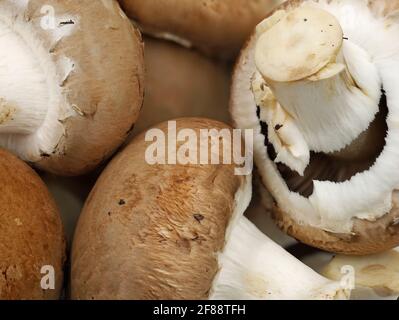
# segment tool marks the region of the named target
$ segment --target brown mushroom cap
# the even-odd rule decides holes
[[[63,135],[52,152],[45,152],[37,163],[20,155],[25,160],[32,162],[41,169],[62,175],[80,175],[93,169],[102,161],[111,155],[126,138],[137,118],[142,105],[144,81],[144,67],[143,46],[140,33],[135,29],[121,10],[116,0],[102,1],[45,0],[29,1],[25,10],[19,9],[18,14],[22,15],[32,29],[37,41],[46,51],[54,65],[59,67],[66,58],[73,62],[73,69],[60,85],[60,90],[73,115],[58,120],[63,126]],[[70,33],[55,42],[53,30],[44,30],[41,26],[43,15],[40,10],[45,6],[52,6],[57,18],[67,16],[77,18],[65,21],[68,26],[75,25]]]
[[[92,191],[83,210],[76,232],[72,252],[72,299],[206,299],[218,269],[217,253],[224,247],[226,229],[235,206],[235,194],[243,185],[246,178],[234,175],[234,165],[150,165],[145,162],[144,154],[150,143],[144,141],[144,133],[134,139],[108,166]],[[191,118],[177,120],[177,129],[191,128],[198,134],[200,129],[231,129],[226,125],[212,120]],[[167,122],[155,127],[167,133]]]
[[[251,1],[241,0],[219,1],[207,0],[203,1],[193,0],[186,1],[172,0],[119,0],[123,8],[130,17],[138,22],[145,32],[159,36],[170,34],[189,42],[189,43],[207,53],[221,57],[233,58],[238,53],[240,48],[255,26],[259,22],[277,5],[284,0],[269,0]]]
[[[0,198],[0,299],[58,299],[62,288],[63,274],[63,265],[65,258],[65,245],[61,220],[55,204],[45,185],[34,171],[27,165],[9,153],[0,149],[0,183],[1,187]],[[56,290],[42,290],[41,285],[42,276],[41,271],[42,266],[54,266]]]
[[[398,208],[399,204],[398,191],[394,190],[392,194],[392,207],[391,211],[375,221],[369,221],[356,218],[355,217],[352,232],[347,234],[338,234],[326,231],[322,229],[311,226],[304,221],[299,221],[293,216],[282,210],[276,202],[271,199],[272,196],[265,186],[265,182],[261,181],[259,190],[266,203],[275,203],[265,208],[271,213],[277,224],[283,231],[300,241],[314,247],[335,253],[355,255],[364,255],[382,252],[398,246],[399,242],[399,212]],[[251,55],[255,49],[256,38],[255,33],[249,40],[242,50],[233,74],[232,96],[230,108],[236,126],[238,126],[236,119],[238,114],[240,117],[245,113],[251,113],[247,118],[251,125],[260,122],[256,115],[256,106],[253,100],[253,96],[248,96],[248,93],[243,93],[250,84],[245,80],[250,78],[255,70],[255,66]],[[384,0],[373,1],[371,0],[367,2],[373,14],[386,17],[393,16],[393,12],[399,11],[399,1]],[[276,10],[289,10],[297,7],[305,0],[290,0],[280,6]],[[250,104],[253,109],[248,110]],[[268,173],[264,172],[260,175],[265,175]]]
[[[70,103],[79,107],[83,115],[66,120],[65,126],[66,134],[59,144],[57,149],[62,151],[53,155],[37,164],[40,168],[46,168],[53,172],[71,175],[79,174],[92,170],[102,161],[111,155],[120,144],[125,140],[137,118],[143,101],[144,87],[144,69],[143,46],[140,34],[121,13],[119,6],[115,3],[109,6],[104,5],[102,1],[77,2],[72,0],[68,1],[58,1],[54,3],[56,11],[75,13],[80,16],[81,27],[72,35],[57,46],[57,50],[77,62],[83,72],[77,72],[71,75],[66,85],[69,92],[68,97]],[[34,1],[31,11],[33,15],[44,3],[48,4],[48,0]],[[95,54],[88,54],[92,47],[96,48]]]
[[[205,117],[228,123],[230,122],[230,116],[228,111],[230,80],[230,68],[224,65],[207,58],[195,51],[180,46],[169,41],[145,37],[146,91],[143,109],[133,131],[139,133],[158,123],[171,119],[183,117]]]

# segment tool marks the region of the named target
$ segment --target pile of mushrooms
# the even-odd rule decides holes
[[[399,296],[399,175],[396,168],[399,161],[398,115],[399,94],[399,0],[185,0],[101,0],[93,1],[53,0],[0,0],[0,299],[142,300],[153,299],[175,300],[234,299],[274,300],[395,299]],[[257,167],[241,176],[243,164],[230,161],[244,152]],[[148,157],[165,155],[164,161],[150,161]]]
[[[145,36],[145,57],[146,81],[144,105],[133,132],[133,136],[161,122],[180,117],[206,117],[225,122],[230,122],[230,117],[228,109],[230,90],[230,68],[223,63],[209,59],[196,51],[183,47],[173,42]]]

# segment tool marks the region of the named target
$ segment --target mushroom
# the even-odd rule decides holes
[[[255,32],[242,52],[235,70],[231,96],[231,111],[236,127],[255,129],[254,146],[255,161],[262,178],[262,195],[273,200],[272,214],[280,227],[294,237],[308,244],[328,251],[358,255],[375,253],[387,250],[399,244],[399,216],[397,192],[399,177],[397,171],[399,140],[396,111],[399,101],[399,46],[396,40],[399,32],[399,21],[396,14],[399,9],[399,1],[335,0],[287,1],[257,26]]]
[[[230,116],[228,111],[230,80],[230,68],[222,64],[207,58],[195,51],[180,46],[169,41],[145,37],[146,92],[143,109],[136,123],[133,133],[137,134],[150,127],[166,120],[189,116],[194,117],[206,117],[225,122],[230,122]]]
[[[352,292],[353,298],[358,299],[388,299],[397,299],[399,295],[399,249],[378,254],[360,257],[356,256],[351,256],[339,255],[335,257],[324,268],[323,273],[327,278],[337,280],[342,278],[343,271],[349,272],[353,272],[355,288]]]
[[[63,274],[63,264],[65,260],[65,246],[62,223],[56,206],[46,187],[37,174],[26,164],[8,152],[0,149],[0,183],[1,187],[0,198],[0,300],[53,299],[58,299],[62,288]]]
[[[144,63],[142,43],[140,33],[133,27],[115,0],[91,1],[64,1],[60,0],[10,1],[0,1],[0,76],[0,146],[14,153],[24,160],[44,170],[61,175],[80,175],[93,169],[102,161],[111,155],[114,151],[126,138],[137,118],[142,104]]]
[[[187,47],[193,46],[208,54],[224,58],[234,58],[256,24],[262,20],[270,11],[285,0],[268,0],[252,1],[240,0],[220,1],[206,0],[202,1],[194,0],[183,1],[175,0],[119,0],[122,7],[130,18],[134,19],[145,33],[158,37],[174,41]]]
[[[349,292],[337,282],[329,281],[298,261],[269,239],[242,215],[251,199],[251,176],[235,175],[235,164],[150,164],[144,159],[152,143],[146,141],[144,133],[135,138],[120,154],[115,157],[100,177],[90,195],[82,212],[75,235],[72,251],[71,286],[72,299],[320,299],[347,298]],[[230,127],[217,121],[197,118],[185,118],[176,121],[178,137],[191,131],[190,137],[204,135],[203,130],[232,131]],[[163,123],[153,128],[159,137],[164,135],[169,147],[175,144],[179,153],[182,146],[187,152],[197,152],[198,139],[178,140],[169,131],[170,123]],[[223,143],[216,147],[220,154],[231,154],[231,149],[242,146],[240,139],[231,145]],[[200,150],[207,150],[212,142],[207,135],[205,144],[201,139]]]

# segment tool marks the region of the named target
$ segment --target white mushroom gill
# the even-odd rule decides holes
[[[60,139],[64,133],[64,127],[61,122],[70,116],[75,114],[63,96],[62,84],[74,68],[74,63],[65,56],[52,55],[51,51],[59,41],[72,33],[77,24],[64,26],[59,22],[68,19],[72,19],[77,22],[75,17],[65,17],[55,16],[54,26],[49,25],[48,30],[44,30],[43,19],[46,15],[28,18],[25,13],[29,1],[1,1],[0,6],[0,146],[12,151],[24,160],[32,162],[39,161],[44,155],[53,153]]]
[[[46,78],[36,61],[30,50],[25,44],[23,40],[8,26],[0,21],[0,133],[11,133],[30,134],[35,132],[42,124],[47,113],[49,99]]]
[[[242,127],[254,127],[259,134],[255,137],[255,158],[265,183],[282,210],[299,222],[304,221],[312,226],[336,233],[352,233],[353,217],[374,221],[389,212],[392,207],[392,191],[399,187],[399,176],[396,172],[399,161],[399,72],[399,22],[397,16],[382,16],[371,10],[367,0],[325,1],[306,0],[296,10],[298,17],[290,19],[287,13],[280,10],[273,16],[259,25],[255,43],[241,71],[246,77],[245,81],[252,83],[252,99],[260,105],[260,118],[268,124],[268,141],[274,145],[277,155],[276,160],[268,158],[259,122],[255,124],[255,109],[250,116],[247,110],[238,110],[239,105],[249,105],[250,95],[238,96],[233,107],[235,121]],[[309,152],[321,152],[327,154],[341,150],[355,141],[370,125],[378,111],[382,87],[385,91],[389,111],[386,121],[388,129],[384,149],[369,169],[354,175],[343,182],[313,180],[313,193],[308,199],[290,190],[279,172],[275,162],[281,162],[301,174],[309,163]],[[317,51],[312,63],[306,64],[308,54],[312,54],[313,46],[321,41],[332,44],[330,50]],[[284,50],[291,40],[292,24],[301,38],[297,51]],[[331,25],[335,30],[329,35],[315,35]],[[284,67],[294,69],[300,61],[306,68],[284,73]],[[315,25],[310,27],[297,27],[299,23],[308,23],[315,18]],[[244,83],[238,83],[232,91],[243,92]],[[327,26],[320,27],[320,23],[327,21]],[[259,89],[263,84],[264,92]],[[270,58],[264,61],[262,56]]]

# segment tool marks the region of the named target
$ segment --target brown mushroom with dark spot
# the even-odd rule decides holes
[[[0,198],[0,300],[24,300],[59,299],[63,281],[63,266],[65,259],[65,244],[62,223],[57,207],[46,187],[39,177],[28,165],[4,150],[0,149],[0,183],[1,187]]]
[[[184,1],[176,0],[119,0],[122,7],[130,18],[134,19],[145,33],[166,39],[172,40],[189,47],[193,46],[211,55],[230,59],[237,55],[242,45],[250,34],[254,26],[259,22],[274,8],[285,0],[258,0],[254,1],[240,0],[219,1],[207,0],[188,0]]]
[[[399,85],[399,44],[396,40],[399,33],[399,1],[395,0],[330,0],[293,0],[285,3],[259,25],[243,50],[236,66],[232,88],[231,111],[236,127],[255,129],[255,162],[262,177],[261,190],[265,199],[273,198],[275,205],[269,208],[282,229],[302,242],[329,251],[347,254],[363,255],[385,251],[399,245],[399,223],[398,196],[399,176],[397,168],[399,161],[399,129],[398,125]]]
[[[236,164],[222,164],[220,157],[218,164],[166,164],[149,164],[145,157],[154,140],[146,142],[144,133],[135,138],[109,165],[98,180],[85,205],[78,224],[72,248],[72,299],[291,299],[322,299],[347,298],[350,292],[339,283],[327,280],[297,260],[263,234],[243,216],[251,197],[251,176],[236,175]],[[187,118],[176,120],[178,136],[184,130],[192,130],[190,136],[206,136],[204,130],[226,130],[231,133],[232,129],[225,124],[212,120],[197,118]],[[178,140],[177,149],[211,151],[215,155],[230,154],[236,143],[241,147],[241,140],[226,144],[221,143],[211,150],[212,137],[199,144],[194,140]],[[152,128],[158,133],[158,137],[165,135],[170,144],[177,143],[166,122]],[[125,204],[120,206],[121,198]]]
[[[143,46],[140,33],[135,29],[120,8],[117,0],[85,1],[63,0],[36,0],[34,1],[0,1],[0,47],[8,49],[0,51],[0,146],[10,151],[39,168],[61,175],[80,175],[93,169],[112,154],[126,138],[137,118],[142,105],[144,84],[143,80],[144,69]]]

